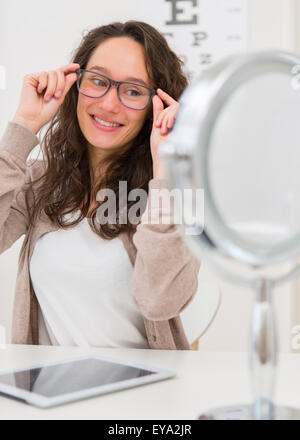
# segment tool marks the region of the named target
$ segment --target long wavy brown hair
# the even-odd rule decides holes
[[[153,178],[152,161],[150,146],[150,136],[152,128],[152,107],[150,110],[143,126],[130,148],[111,157],[104,176],[99,177],[92,188],[87,145],[87,141],[81,132],[77,118],[77,108],[78,92],[76,82],[70,89],[56,115],[50,122],[43,139],[40,143],[44,158],[45,168],[42,175],[28,184],[25,192],[26,196],[26,204],[30,218],[31,227],[42,211],[56,224],[64,228],[75,225],[85,217],[89,211],[90,206],[100,188],[107,188],[113,190],[116,196],[116,218],[119,219],[119,181],[127,181],[127,191],[137,188],[143,189],[148,193],[148,183]],[[144,49],[146,69],[155,89],[160,88],[177,100],[187,86],[188,80],[182,69],[183,63],[169,47],[164,37],[154,28],[145,22],[133,21],[122,23],[117,22],[90,30],[83,38],[80,45],[74,52],[71,62],[78,63],[84,70],[93,53],[101,43],[111,38],[120,37],[129,37],[142,45]],[[114,238],[124,231],[132,233],[136,227],[128,220],[126,224],[101,224],[95,220],[100,201],[90,212],[91,217],[88,221],[93,231],[103,238],[110,239]],[[62,216],[76,211],[80,209],[80,216],[70,223]],[[127,202],[128,213],[130,206],[137,202]],[[34,194],[32,205],[29,194]]]

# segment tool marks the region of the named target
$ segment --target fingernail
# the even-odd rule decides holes
[[[51,96],[50,95],[46,95],[45,98],[45,100],[50,100]]]
[[[62,93],[62,91],[60,90],[58,91],[56,91],[55,95],[56,97],[60,97]]]

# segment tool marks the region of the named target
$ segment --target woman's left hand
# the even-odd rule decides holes
[[[161,89],[157,89],[157,94],[153,98],[153,125],[150,140],[151,151],[153,162],[153,178],[164,178],[165,174],[161,160],[158,155],[158,148],[161,143],[167,140],[167,136],[174,123],[179,110],[179,103],[176,101],[169,95]],[[164,108],[164,102],[168,107]]]

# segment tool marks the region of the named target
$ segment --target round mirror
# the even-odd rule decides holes
[[[300,116],[300,59],[292,54],[281,52],[267,52],[258,54],[230,57],[215,65],[200,76],[184,94],[181,99],[182,107],[168,144],[161,151],[165,158],[173,186],[177,188],[186,187],[204,189],[204,211],[202,219],[194,218],[194,233],[185,234],[197,253],[217,249],[219,257],[224,255],[252,268],[261,269],[282,262],[299,254],[300,242],[300,178],[298,167],[300,161],[300,125],[298,120]]]

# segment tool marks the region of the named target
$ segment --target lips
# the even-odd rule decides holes
[[[124,126],[122,125],[106,125],[97,121],[94,116],[95,115],[90,115],[92,124],[94,125],[94,127],[103,132],[112,133],[117,132]],[[100,119],[104,122],[106,122],[106,120],[104,119]],[[109,123],[115,123],[117,122],[113,122],[107,121]]]
[[[120,122],[113,120],[107,118],[100,115],[94,114],[90,115],[95,119],[95,117],[100,120],[110,124],[118,124],[118,126],[122,126],[125,125],[120,123]]]

